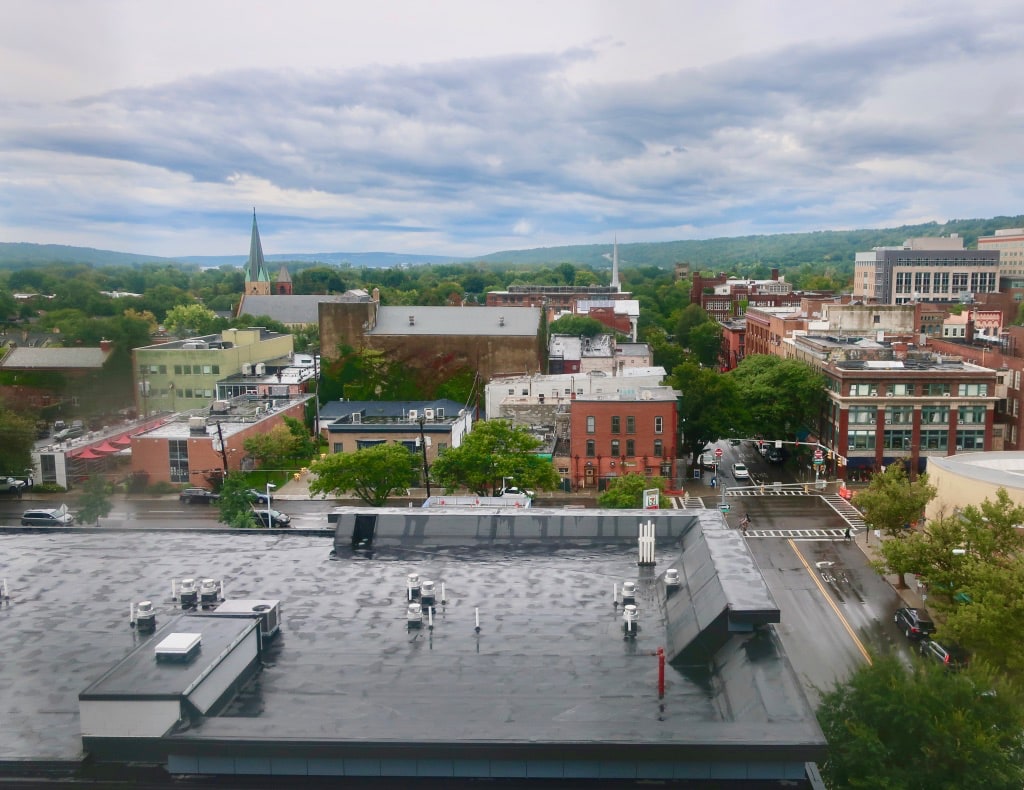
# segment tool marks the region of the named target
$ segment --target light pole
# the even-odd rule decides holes
[[[276,488],[275,484],[268,482],[266,484],[267,508],[267,528],[269,529],[273,526],[272,521],[271,494],[271,490]]]
[[[420,431],[420,442],[422,451],[424,479],[425,481],[427,500],[431,497],[431,493],[429,479],[429,469],[427,459],[427,453],[424,430],[425,420],[425,416],[421,414],[417,419]]]

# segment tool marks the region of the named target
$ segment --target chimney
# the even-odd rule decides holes
[[[774,282],[779,280],[779,268],[771,268],[771,278]]]
[[[965,341],[968,343],[973,343],[975,336],[975,322],[973,318],[973,314],[970,314],[966,322],[965,335]]]
[[[103,353],[109,353],[112,349],[112,341],[105,339],[100,339],[100,348]]]

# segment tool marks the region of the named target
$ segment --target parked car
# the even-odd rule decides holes
[[[771,463],[783,463],[784,457],[781,450],[774,447],[770,447],[765,455],[767,461]]]
[[[928,639],[922,639],[919,646],[919,650],[922,656],[935,660],[951,670],[957,670],[967,666],[970,657],[967,651],[957,645],[949,644],[944,645],[936,641]]]
[[[701,467],[706,469],[713,468],[717,463],[716,457],[713,451],[706,451],[701,454],[699,461]]]
[[[745,464],[737,462],[732,465],[732,473],[734,478],[738,480],[741,479],[749,479],[750,477],[749,471]]]
[[[928,617],[926,612],[912,607],[904,607],[896,610],[894,617],[894,621],[908,639],[916,640],[929,637],[935,630],[934,622]]]
[[[219,500],[219,495],[207,489],[196,487],[189,487],[180,492],[179,499],[182,503],[191,503],[210,504]]]
[[[10,493],[20,497],[26,487],[26,482],[12,477],[0,477],[0,493]]]
[[[272,503],[274,499],[273,495],[266,492],[253,488],[246,491],[249,501],[265,505]]]
[[[28,510],[24,512],[21,518],[21,526],[72,526],[75,520],[73,515],[67,509],[66,505],[62,505],[60,508],[36,509]]]
[[[259,526],[265,527],[284,528],[290,526],[291,519],[287,514],[274,510],[269,510],[269,525],[268,522],[268,510],[255,509],[253,512]]]

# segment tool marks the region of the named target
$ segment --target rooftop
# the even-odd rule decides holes
[[[0,363],[0,367],[11,369],[37,369],[41,370],[101,368],[109,353],[99,348],[57,347],[14,347]]]
[[[481,307],[413,306],[382,307],[378,311],[376,324],[369,334],[376,335],[472,335],[517,337],[515,336],[536,336],[540,323],[540,309],[531,307]]]
[[[288,759],[290,765],[384,765],[397,771],[403,754],[417,764],[472,766],[605,770],[607,764],[634,771],[641,763],[657,777],[710,776],[714,766],[740,778],[762,775],[803,777],[803,762],[823,757],[824,741],[798,681],[770,631],[745,629],[735,617],[709,660],[668,663],[664,699],[657,697],[658,647],[677,653],[679,635],[705,626],[728,601],[755,618],[773,605],[741,537],[714,511],[528,511],[533,528],[473,536],[452,526],[435,531],[429,524],[453,524],[450,514],[378,508],[407,526],[381,532],[370,553],[350,550],[328,537],[300,534],[139,532],[117,537],[101,530],[73,530],[55,535],[0,531],[0,575],[8,580],[10,603],[2,609],[6,650],[0,668],[0,717],[5,723],[0,760],[78,760],[82,755],[78,694],[106,681],[145,700],[149,686],[173,693],[185,680],[181,667],[150,662],[151,648],[172,632],[203,632],[203,651],[214,652],[218,639],[179,619],[180,609],[170,598],[172,580],[185,576],[223,579],[227,597],[281,600],[281,633],[262,655],[262,671],[223,713],[199,718],[162,739],[179,766],[215,753],[220,766]],[[437,582],[439,599],[432,623],[409,629],[407,573]],[[612,584],[638,583],[639,630],[625,639],[622,606],[612,607]],[[128,625],[128,601],[152,600],[157,610],[157,632],[146,637]],[[656,526],[656,567],[637,568],[636,523],[650,519]],[[679,567],[688,592],[668,605],[662,576],[666,568]],[[140,669],[94,685],[136,648]]]

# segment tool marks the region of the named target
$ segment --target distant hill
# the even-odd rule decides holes
[[[650,243],[619,243],[620,267],[653,266],[668,268],[679,262],[687,262],[695,269],[725,271],[736,265],[757,265],[787,269],[807,264],[852,264],[856,251],[867,251],[876,246],[898,245],[910,237],[960,234],[967,247],[974,247],[979,236],[992,235],[996,229],[1024,226],[1024,215],[901,226],[894,228],[765,235]],[[472,258],[380,252],[360,253],[297,253],[269,255],[266,260],[272,263],[302,262],[370,268],[470,262],[527,266],[545,264],[571,263],[600,269],[608,267],[612,244],[608,243],[502,251]],[[0,242],[0,267],[8,269],[53,262],[82,263],[93,265],[129,265],[178,262],[208,267],[226,265],[243,266],[246,255],[220,256],[191,256],[171,258],[67,246]]]

